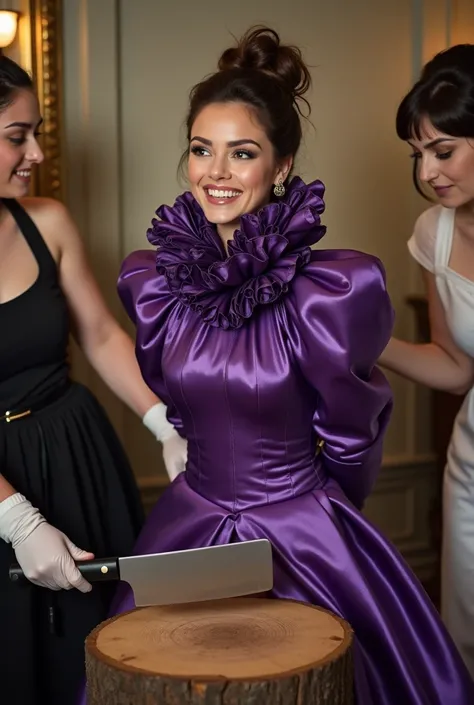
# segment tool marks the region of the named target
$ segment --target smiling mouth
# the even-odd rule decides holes
[[[206,195],[208,201],[213,204],[220,205],[226,205],[234,202],[242,195],[241,191],[231,189],[227,189],[205,188],[204,191]]]
[[[31,176],[31,169],[20,169],[14,171],[14,175],[23,180],[29,180]]]

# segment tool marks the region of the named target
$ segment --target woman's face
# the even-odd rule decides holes
[[[292,157],[278,163],[272,145],[252,108],[243,103],[232,102],[209,104],[199,113],[191,129],[188,163],[188,177],[192,193],[201,206],[207,219],[217,225],[218,232],[224,241],[231,239],[240,222],[241,215],[255,212],[268,203],[273,185],[286,178],[292,163]]]
[[[452,136],[438,131],[426,118],[421,124],[420,139],[414,137],[408,142],[413,150],[413,156],[417,159],[419,179],[431,187],[442,205],[446,207],[455,208],[474,204],[474,140]]]
[[[13,102],[0,113],[0,195],[5,198],[20,198],[26,195],[30,184],[32,167],[42,162],[44,157],[37,141],[37,132],[42,120],[40,115],[38,101],[32,90],[21,89],[17,93]]]

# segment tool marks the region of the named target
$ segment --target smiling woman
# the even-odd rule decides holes
[[[166,404],[168,417],[188,441],[189,455],[185,473],[179,475],[153,509],[134,549],[137,554],[169,551],[263,538],[272,542],[275,579],[271,597],[299,600],[321,606],[347,619],[355,633],[355,686],[357,701],[364,705],[473,704],[474,685],[432,604],[400,556],[360,511],[379,473],[384,436],[392,409],[392,392],[376,361],[389,340],[394,319],[382,265],[376,258],[358,251],[325,249],[321,244],[327,228],[320,222],[324,207],[324,184],[289,177],[301,140],[300,103],[309,84],[309,74],[297,48],[281,43],[278,34],[269,28],[253,28],[221,55],[217,71],[194,87],[189,104],[186,161],[191,190],[179,196],[172,206],[160,205],[147,235],[154,248],[129,254],[122,267],[117,289],[137,331],[137,354],[144,379]],[[133,592],[122,584],[112,610],[112,615],[134,608]]]
[[[0,191],[4,198],[20,198],[25,196],[29,189],[33,165],[39,165],[43,160],[43,154],[37,140],[42,119],[39,114],[39,108],[37,99],[28,86],[23,86],[24,90],[20,90],[13,101],[5,97],[3,106],[0,99],[0,163],[2,171],[0,173]]]
[[[20,705],[64,705],[72,702],[84,669],[83,648],[85,637],[106,615],[111,591],[101,585],[93,591],[76,567],[75,561],[130,553],[142,523],[142,506],[129,463],[111,424],[95,397],[83,386],[70,380],[68,361],[68,339],[72,333],[93,367],[115,394],[131,408],[162,443],[166,466],[172,476],[184,468],[187,444],[164,417],[164,405],[145,384],[136,361],[133,342],[118,325],[107,308],[91,272],[81,238],[66,208],[57,199],[27,196],[34,171],[44,159],[37,135],[42,121],[38,100],[28,73],[10,59],[0,55],[0,599],[0,679],[2,699]],[[15,559],[31,583],[26,590],[9,583],[9,566]]]
[[[188,175],[192,193],[201,206],[209,221],[216,224],[219,233],[224,241],[231,240],[243,214],[256,211],[267,203],[273,184],[286,181],[292,162],[291,154],[279,160],[263,126],[257,121],[251,108],[243,104],[216,103],[207,106],[201,110],[193,124],[189,150]]]
[[[272,188],[274,195],[280,197],[285,194],[285,183],[290,175],[295,155],[299,148],[302,136],[299,105],[302,100],[311,109],[304,96],[311,83],[310,74],[297,47],[281,46],[272,58],[271,68],[268,64],[267,50],[273,51],[271,33],[266,34],[258,31],[252,32],[235,48],[229,48],[219,59],[219,71],[195,86],[191,93],[189,110],[186,118],[188,147],[182,161],[187,163],[187,174],[193,195],[201,206],[208,220],[216,225],[221,238],[226,242],[232,238],[243,214],[257,212],[271,200]],[[254,67],[253,72],[246,71],[250,66]]]

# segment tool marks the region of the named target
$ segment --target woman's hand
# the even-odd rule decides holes
[[[54,590],[67,590],[75,588],[85,593],[91,591],[91,586],[83,577],[75,565],[74,561],[93,559],[94,555],[80,549],[64,534],[49,524],[36,508],[21,494],[17,493],[0,502],[0,535],[6,541],[12,544],[18,562],[27,578],[36,585]]]
[[[426,270],[423,270],[429,305],[429,311],[431,342],[426,344],[417,344],[391,338],[387,346],[378,361],[380,365],[413,381],[427,386],[431,388],[446,391],[455,394],[465,394],[471,387],[474,381],[474,360],[459,349],[453,338],[447,322],[445,310],[438,293],[434,275]]]
[[[143,418],[143,423],[153,434],[158,441],[162,443],[163,449],[163,458],[170,481],[172,481],[182,472],[186,469],[187,457],[187,441],[181,437],[171,423],[167,420],[166,411],[166,406],[160,402],[151,407],[147,412]]]

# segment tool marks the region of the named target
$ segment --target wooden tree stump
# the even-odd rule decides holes
[[[324,610],[291,600],[277,600],[247,597],[184,605],[136,609],[104,622],[91,633],[86,642],[87,705],[353,705],[352,630],[345,621]]]

